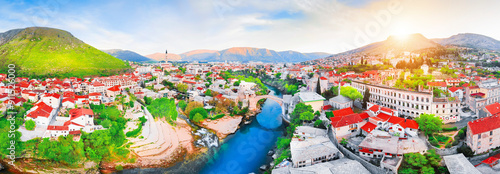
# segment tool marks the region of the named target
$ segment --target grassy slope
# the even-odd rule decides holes
[[[129,68],[126,63],[91,46],[74,37],[68,32],[62,30],[47,28],[27,28],[16,35],[12,40],[5,44],[0,46],[0,72],[5,73],[6,69],[8,63],[13,63],[19,68],[16,72],[16,76],[55,76],[64,77],[75,76],[79,77],[97,75],[108,75],[119,72],[122,72]]]

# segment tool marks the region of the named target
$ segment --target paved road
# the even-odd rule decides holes
[[[444,124],[442,127],[445,128],[458,127],[456,128],[460,129],[464,127],[468,125],[466,124],[470,121],[475,120],[471,117],[463,117],[461,120],[461,121],[453,123]]]

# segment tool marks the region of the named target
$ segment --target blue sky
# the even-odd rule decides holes
[[[463,0],[454,1],[450,0],[433,1],[429,0],[416,1],[408,0],[254,0],[250,1],[236,0],[194,0],[172,1],[149,0],[145,1],[108,1],[35,0],[31,1],[0,1],[0,33],[11,29],[35,26],[53,27],[66,30],[85,42],[99,49],[125,49],[135,51],[144,55],[167,50],[174,53],[181,53],[197,49],[208,49],[219,50],[239,46],[266,48],[279,51],[292,50],[304,52],[321,52],[336,53],[359,47],[374,42],[383,40],[392,34],[420,33],[429,38],[447,37],[460,33],[477,33],[500,39],[500,35],[497,31],[500,25],[491,20],[500,17],[496,7],[500,7],[500,1],[483,1],[475,2]]]

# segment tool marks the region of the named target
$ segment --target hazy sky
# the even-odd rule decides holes
[[[359,47],[374,42],[383,40],[392,34],[421,33],[428,38],[440,38],[462,33],[478,33],[500,40],[500,11],[500,0],[482,0],[476,1],[454,0],[332,0],[216,0],[148,1],[111,1],[101,2],[101,0],[78,2],[67,0],[48,0],[46,1],[0,1],[0,33],[12,29],[33,26],[42,26],[58,28],[68,31],[85,42],[99,49],[125,49],[134,51],[144,55],[167,50],[173,53],[180,53],[197,49],[210,49],[219,50],[238,46],[267,48],[279,51],[290,50],[305,52],[320,52],[337,53]]]

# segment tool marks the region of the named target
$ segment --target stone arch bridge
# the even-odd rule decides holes
[[[272,95],[259,95],[261,96],[257,96],[249,98],[249,110],[255,111],[256,109],[257,111],[257,104],[259,100],[266,98],[266,99],[270,99],[275,101],[281,106],[282,110],[282,114],[285,114],[286,109],[285,111],[286,105],[285,107],[283,99]]]

